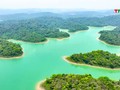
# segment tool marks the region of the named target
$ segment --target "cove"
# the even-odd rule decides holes
[[[105,29],[106,30],[112,30],[116,27],[111,26],[101,27],[91,27],[90,25],[89,30],[76,32],[77,33],[70,33],[71,36],[69,38],[61,40],[53,39],[49,39],[47,43],[37,44],[24,42],[12,40],[10,41],[18,43],[22,46],[24,52],[24,56],[21,58],[9,60],[0,59],[0,90],[35,90],[35,86],[39,81],[44,80],[44,79],[49,77],[53,74],[63,73],[70,74],[68,73],[75,74],[92,74],[93,77],[97,78],[101,76],[106,76],[114,80],[119,80],[120,78],[120,70],[109,70],[101,68],[96,68],[85,66],[78,66],[70,64],[64,61],[62,57],[64,56],[68,56],[75,53],[84,53],[89,52],[95,50],[103,50],[108,51],[112,53],[120,54],[120,47],[107,44],[104,43],[96,39],[100,36],[99,35],[98,32]]]

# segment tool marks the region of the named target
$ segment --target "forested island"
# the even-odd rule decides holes
[[[113,81],[108,78],[109,77],[100,77],[97,79],[93,78],[90,74],[83,75],[67,74],[56,74],[58,75],[54,75],[46,80],[45,82],[38,86],[41,88],[44,88],[46,90],[120,90],[120,81]],[[41,90],[40,88],[39,90]]]
[[[115,26],[119,26],[120,24],[120,22],[118,22],[120,19],[120,15],[107,16],[103,17],[69,17],[69,14],[67,19],[65,15],[65,18],[64,16],[60,17],[60,15],[57,15],[53,13],[52,15],[45,13],[45,17],[44,14],[40,17],[24,19],[10,20],[9,19],[4,21],[0,22],[0,38],[7,39],[11,39],[20,40],[28,42],[38,43],[39,42],[43,42],[47,40],[47,38],[66,38],[70,36],[69,33],[65,32],[59,30],[59,28],[64,29],[68,29],[70,33],[71,32],[74,32],[82,30],[87,30],[89,29],[88,26],[96,26],[98,27],[110,25]],[[38,16],[40,16],[39,14]]]
[[[79,64],[84,64],[89,65],[102,67],[114,69],[116,68],[120,68],[120,56],[118,56],[115,54],[111,54],[110,52],[101,50],[96,50],[98,51],[94,51],[86,53],[82,54],[84,53],[77,54],[74,54],[68,57],[66,57],[67,60],[74,63]]]
[[[101,17],[72,17],[68,15],[68,17],[64,16],[64,14],[61,18],[61,16],[57,14],[51,13],[53,15],[49,15],[49,13],[44,13],[39,17],[35,17],[23,19],[10,19],[0,22],[0,38],[3,39],[7,40],[10,39],[21,40],[21,41],[37,43],[47,41],[47,38],[66,38],[70,36],[71,35],[67,32],[61,31],[58,29],[68,29],[70,33],[71,32],[74,32],[83,30],[87,30],[89,29],[88,26],[100,26],[98,27],[110,25],[117,26],[117,27],[115,30],[111,31],[101,31],[100,33],[101,35],[99,39],[104,41],[110,44],[116,45],[120,45],[120,22],[118,22],[120,19],[120,15],[116,15]]]
[[[48,37],[49,38],[66,38],[70,36],[68,33],[60,31],[58,28],[69,29],[69,31],[74,32],[80,30],[88,30],[88,27],[84,25],[79,24],[74,22],[68,22],[68,21],[58,17],[42,17],[38,18],[23,20],[17,20],[5,21],[0,23],[0,37],[4,39],[12,39],[25,41],[30,42],[36,43],[46,41]]]
[[[109,44],[114,45],[120,45],[120,27],[115,28],[114,30],[110,31],[106,30],[108,31],[100,31],[99,33],[101,34],[99,38],[101,40]]]
[[[84,30],[84,31],[89,29],[89,26],[101,27],[109,25],[114,26],[118,27],[115,30],[111,31],[100,31],[101,37],[100,35],[99,39],[104,41],[107,43],[114,45],[120,45],[120,15],[102,16],[102,17],[97,15],[93,17],[92,18],[88,11],[86,17],[83,13],[82,17],[78,15],[78,12],[74,17],[74,11],[69,17],[69,14],[68,14],[64,16],[65,13],[58,15],[59,13],[58,14],[46,12],[47,13],[41,12],[44,14],[43,15],[36,13],[32,14],[28,11],[28,15],[23,15],[24,13],[19,14],[21,13],[10,15],[0,16],[0,17],[3,21],[0,22],[0,58],[11,58],[21,56],[23,55],[22,47],[18,44],[17,44],[7,41],[9,39],[20,40],[22,41],[36,43],[43,42],[47,41],[48,38],[66,38],[70,37],[71,33],[68,33],[71,32],[75,32]],[[26,57],[24,59],[21,63],[19,61],[19,66],[18,65],[15,70],[19,70],[23,71],[18,67],[20,66],[24,67],[28,67],[24,70],[27,71],[31,71],[27,73],[26,72],[26,76],[29,76],[28,78],[19,76],[17,76],[15,71],[12,70],[16,67],[11,67],[8,72],[6,72],[7,68],[11,66],[11,64],[2,65],[3,62],[1,62],[1,71],[3,68],[3,74],[0,74],[2,78],[4,73],[9,75],[9,72],[11,72],[13,76],[8,80],[13,82],[17,80],[15,78],[21,77],[21,82],[16,82],[15,87],[13,87],[12,83],[2,84],[1,86],[2,90],[4,89],[9,90],[26,89],[28,90],[33,89],[33,85],[38,78],[43,79],[42,75],[43,75],[47,76],[52,74],[53,63],[54,63],[57,68],[53,69],[56,70],[56,73],[63,72],[61,73],[66,73],[70,72],[71,66],[68,69],[68,66],[61,62],[60,61],[61,64],[58,68],[56,64],[60,62],[55,62],[57,58],[58,57],[62,57],[61,56],[64,52],[64,50],[69,50],[65,52],[67,54],[69,53],[71,49],[69,49],[83,44],[83,46],[85,45],[84,41],[84,39],[82,44],[80,43],[76,44],[73,40],[77,41],[77,43],[81,34],[77,36],[79,37],[72,37],[75,39],[69,40],[71,42],[65,43],[63,42],[62,44],[54,42],[52,42],[46,46],[42,45],[29,45],[25,44],[25,49],[27,46],[27,52],[34,48],[34,50],[31,50],[30,54]],[[90,74],[86,75],[64,74],[56,74],[58,75],[54,75],[51,77],[46,79],[44,83],[40,85],[39,83],[39,87],[43,87],[46,90],[120,90],[120,81],[113,81],[106,77],[101,77],[97,79],[92,77]],[[87,53],[74,54],[66,58],[65,59],[69,62],[75,64],[82,65],[80,64],[86,65],[102,67],[111,69],[112,70],[119,69],[120,67],[120,57],[115,54],[111,54],[111,53],[106,51],[98,50],[99,51],[94,51]],[[116,80],[116,79],[119,80],[119,77],[114,77],[119,75],[119,70],[115,71],[115,75],[114,76],[114,72],[103,70],[98,71],[98,69],[94,70],[90,68],[89,69],[92,72],[94,72],[94,76],[97,76],[98,74],[103,75],[111,77]],[[47,75],[40,73],[46,71],[43,69],[39,69],[42,67],[46,67],[47,65],[48,71]],[[56,58],[52,57],[48,57],[44,58],[44,56],[47,56],[54,55],[56,54],[57,56]],[[66,32],[58,30],[61,29],[68,29],[68,32]],[[41,61],[45,59],[49,64],[49,66],[45,63]],[[72,45],[72,47],[62,48],[66,45]],[[60,67],[66,67],[67,69],[62,72],[62,68]],[[33,82],[29,83],[29,78],[31,78],[32,77]],[[29,67],[33,65],[33,61],[35,66],[41,66],[39,67]],[[86,70],[84,69],[82,73],[87,73],[87,68]],[[2,82],[6,81],[4,79],[0,81]],[[8,79],[8,77],[6,74],[5,78]],[[80,73],[80,71],[76,71],[76,73]],[[70,73],[74,72],[75,68]],[[88,49],[83,50],[87,52]],[[49,61],[53,59],[54,62]],[[88,44],[91,43],[90,39]],[[38,68],[38,72],[37,70],[35,71],[36,68]],[[33,73],[34,74],[30,76],[29,75],[31,74]],[[84,36],[90,34],[92,33],[89,33]],[[58,52],[57,54],[58,50],[60,50],[59,53]],[[32,68],[34,70],[29,70]],[[95,33],[91,32],[93,33],[92,34],[97,34]],[[82,36],[80,39],[83,39]],[[52,47],[52,46],[56,46],[57,47]],[[76,49],[72,51],[76,51]],[[24,65],[24,61],[25,59],[25,63]],[[95,15],[95,13],[92,14]],[[23,84],[26,83],[26,85]],[[81,40],[79,41],[82,42]],[[110,47],[109,50],[111,49]],[[31,59],[30,61],[28,60]],[[37,60],[40,59],[42,60]],[[24,72],[19,72],[22,73]],[[21,85],[23,86],[18,86]],[[30,87],[25,87],[28,86]]]
[[[0,39],[0,57],[5,58],[9,58],[21,56],[23,53],[21,46],[18,44],[13,43],[5,40]]]

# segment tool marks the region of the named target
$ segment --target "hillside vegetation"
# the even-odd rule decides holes
[[[80,64],[86,64],[94,66],[98,66],[102,67],[113,68],[111,69],[116,68],[120,68],[120,56],[118,56],[115,54],[111,54],[110,52],[101,50],[96,50],[98,51],[94,51],[82,54],[83,53],[78,54],[74,54],[66,58],[68,60],[71,62],[74,62]]]
[[[47,79],[42,85],[45,89],[46,90],[120,90],[120,81],[113,81],[111,80],[107,77],[100,77],[97,79],[94,78],[90,75],[82,75],[66,74],[56,74],[58,75],[53,75],[52,77]]]
[[[45,13],[45,16],[41,16],[36,18],[35,17],[26,19],[18,20],[20,19],[12,20],[8,20],[0,22],[0,38],[7,39],[12,39],[25,41],[30,42],[34,42],[34,43],[38,42],[42,42],[47,40],[47,38],[66,38],[70,36],[69,33],[58,30],[61,28],[62,29],[68,29],[70,33],[71,32],[74,32],[82,30],[86,30],[90,29],[86,26],[96,26],[98,27],[105,26],[109,25],[116,26],[120,27],[120,15],[107,16],[103,17],[69,17],[69,14],[68,17],[70,18],[65,18],[64,15],[61,17],[60,16],[56,14],[52,14],[52,12],[49,16],[49,13]],[[108,43],[112,42],[111,43],[116,45],[117,44],[119,45],[120,40],[119,38],[117,39],[119,36],[119,32],[113,34],[112,32],[111,36],[110,33],[111,32],[105,31],[103,36],[103,32],[102,34],[101,32],[102,36],[101,35],[100,39]],[[114,37],[111,39],[110,36]],[[106,38],[110,40],[105,40]],[[114,43],[113,41],[114,39]]]
[[[11,58],[9,57],[14,57],[21,56],[23,53],[21,46],[18,44],[13,43],[8,41],[2,40],[0,38],[0,57]]]
[[[109,44],[116,45],[120,45],[120,27],[117,27],[117,28],[111,31],[106,30],[108,31],[100,31],[99,33],[101,34],[99,38],[99,39],[104,41]]]
[[[69,31],[71,31],[86,30],[88,29],[88,27],[84,25],[81,25],[77,23],[72,22],[70,23],[63,19],[58,17],[39,17],[41,18],[29,19],[25,20],[21,20],[15,21],[16,20],[11,21],[7,21],[0,23],[0,37],[6,39],[13,39],[25,41],[30,42],[42,42],[47,40],[47,38],[65,38],[71,36],[68,33],[60,31],[59,28],[70,29]]]

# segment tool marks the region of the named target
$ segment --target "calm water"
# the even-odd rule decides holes
[[[83,74],[91,74],[94,76],[93,77],[97,78],[101,76],[107,76],[112,79],[115,80],[119,80],[120,78],[120,70],[113,71],[111,70],[102,69],[94,68],[86,66],[78,66],[72,65],[66,62],[62,59],[63,56],[70,55],[74,53],[76,53],[83,52],[81,53],[89,52],[93,50],[97,50],[99,49],[109,51],[112,53],[116,53],[119,54],[120,52],[120,47],[108,45],[101,42],[96,39],[99,35],[98,32],[104,29],[111,30],[115,27],[108,26],[110,27],[89,27],[91,28],[87,31],[83,31],[71,34],[71,36],[70,38],[59,41],[55,39],[52,39],[48,41],[50,42],[43,44],[35,44],[22,42],[12,41],[14,42],[22,44],[21,45],[24,49],[24,57],[19,59],[10,60],[6,60],[0,59],[0,90],[35,90],[35,86],[37,82],[51,76],[53,74],[64,73]]]

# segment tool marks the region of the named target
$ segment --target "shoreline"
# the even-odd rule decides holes
[[[85,30],[80,30],[73,32],[69,32],[69,34],[76,34],[76,33],[88,31],[89,29]]]
[[[109,70],[114,70],[112,71],[116,70],[120,70],[120,68],[115,68],[113,69],[105,67],[98,66],[94,66],[87,64],[81,64],[73,62],[70,61],[65,58],[68,56],[63,56],[63,59],[64,61],[73,65],[84,66],[86,66],[94,68],[104,69]]]
[[[65,40],[70,38],[70,35],[69,37],[63,38],[58,38],[55,40],[60,41]]]
[[[47,80],[43,80],[39,82],[36,84],[35,90],[45,90],[41,85]]]
[[[58,41],[62,41],[63,40],[71,38],[69,37],[71,36],[64,38],[47,38],[47,40],[42,42],[38,42],[34,43],[35,42],[29,42],[20,40],[10,39],[6,40],[12,42],[13,40],[13,43],[17,43],[15,42],[14,41],[26,43],[33,44],[45,44],[49,42],[50,40],[54,39]]]
[[[63,32],[67,32],[69,34],[73,34],[81,32],[88,31],[90,29],[84,30],[79,30],[74,32],[70,32],[69,29],[58,29]]]
[[[101,42],[107,45],[118,47],[120,47],[120,45],[113,45],[108,43],[104,41],[99,39],[99,37],[96,38],[96,39]]]
[[[60,41],[65,40],[70,38],[70,35],[69,37],[63,38],[46,38],[49,40],[55,40]]]
[[[49,41],[47,38],[47,40],[42,42],[38,42],[34,43],[35,42],[30,42],[19,40],[11,39],[6,40],[12,42],[13,41],[14,41],[27,43],[34,44],[42,44],[50,42]],[[13,43],[14,43],[15,42],[13,42]]]
[[[9,60],[14,59],[18,59],[23,57],[24,56],[24,49],[22,47],[22,50],[23,54],[20,56],[10,57],[6,58],[8,57],[0,57],[0,59]]]
[[[104,41],[99,39],[100,36],[96,38],[97,40],[107,45],[118,47],[120,47],[120,45],[113,45],[108,43]],[[96,33],[100,35],[102,34]]]
[[[8,57],[0,57],[0,59],[9,60],[14,59],[18,59],[23,57],[24,56],[24,52],[21,56],[11,57],[6,58]]]
[[[28,43],[33,44],[43,44],[48,43],[50,39],[54,39],[58,41],[63,41],[61,40],[69,39],[71,36],[63,38],[47,38],[47,40],[42,42],[35,42],[37,43],[33,42],[29,42],[20,40],[12,39],[8,39],[6,40],[11,42],[13,41]],[[69,32],[69,29],[67,33],[72,34],[78,33],[81,32],[88,31],[90,29],[86,30],[81,30],[73,32]],[[13,43],[14,43],[15,42],[13,42]]]

